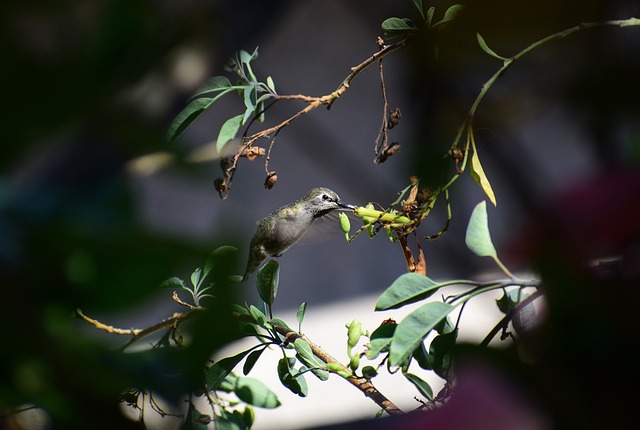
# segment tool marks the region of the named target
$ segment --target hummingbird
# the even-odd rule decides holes
[[[339,196],[332,190],[320,187],[312,189],[302,198],[279,208],[258,222],[257,228],[251,240],[248,261],[243,279],[246,280],[269,256],[279,257],[287,250],[298,241],[317,219],[339,208],[353,210],[354,206],[340,201]]]

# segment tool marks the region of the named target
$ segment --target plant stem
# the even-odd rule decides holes
[[[353,376],[345,379],[362,392],[367,397],[373,401],[390,415],[398,415],[403,414],[403,411],[376,389],[374,385],[369,380]],[[293,343],[296,339],[300,339],[309,345],[315,356],[327,364],[332,363],[342,366],[346,372],[351,373],[350,370],[345,367],[336,359],[326,352],[320,347],[311,341],[305,336],[284,327],[277,325],[273,325],[274,329],[285,338],[288,343]]]

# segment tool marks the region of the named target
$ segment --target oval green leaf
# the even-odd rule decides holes
[[[232,117],[225,121],[220,130],[217,138],[216,145],[216,149],[218,153],[222,153],[225,145],[231,140],[235,137],[242,123],[244,115],[242,114]]]
[[[237,378],[235,386],[233,390],[240,400],[257,407],[272,409],[277,407],[281,404],[275,394],[262,382],[256,379],[248,377]]]
[[[465,240],[467,247],[475,254],[479,256],[487,256],[497,258],[497,254],[494,246],[491,240],[488,224],[488,217],[486,207],[486,202],[482,201],[476,205],[473,211],[467,228]]]
[[[430,400],[433,400],[433,393],[432,389],[428,383],[417,376],[413,374],[409,373],[404,373],[405,378],[412,383],[421,394],[421,395]]]
[[[416,348],[420,346],[427,334],[444,318],[452,311],[455,307],[446,303],[438,302],[432,302],[424,305],[410,314],[398,324],[390,345],[389,363],[393,366],[399,366],[405,363],[409,359]]]
[[[402,275],[393,282],[392,285],[385,290],[376,303],[375,310],[378,311],[399,308],[405,305],[425,299],[435,293],[440,287],[440,285],[427,277],[416,273],[407,273]]]

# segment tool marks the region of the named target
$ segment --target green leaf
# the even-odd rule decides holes
[[[266,349],[267,347],[265,346],[252,351],[247,357],[243,366],[243,374],[246,375],[250,373],[259,358]]]
[[[238,377],[233,392],[237,395],[239,399],[249,404],[254,406],[269,409],[277,408],[281,404],[276,395],[262,382],[256,379],[248,377]]]
[[[521,299],[519,289],[512,289],[508,291],[506,290],[503,291],[503,296],[495,301],[499,309],[502,313],[506,314],[513,310]]]
[[[235,410],[233,412],[223,409],[221,409],[218,417],[216,418],[215,427],[216,430],[246,430],[242,417],[238,416],[239,411]],[[206,428],[209,429],[208,425]]]
[[[229,79],[224,76],[217,76],[211,78],[200,88],[191,96],[192,99],[196,98],[211,92],[225,91],[225,93],[229,91],[234,89]]]
[[[433,25],[432,28],[435,28],[451,21],[457,18],[457,16],[461,13],[465,6],[458,4],[456,4],[449,7],[445,13],[443,19]]]
[[[502,60],[507,60],[507,58],[500,56],[487,45],[483,37],[478,33],[476,33],[478,42],[482,50],[489,55],[495,58]]]
[[[293,332],[295,331],[289,327],[282,319],[278,318],[273,318],[268,321],[270,325],[279,327],[283,328],[288,331]]]
[[[206,382],[208,390],[215,390],[219,388],[222,383],[240,361],[252,351],[251,349],[239,353],[234,356],[221,359],[208,368],[206,374]]]
[[[431,366],[435,373],[442,378],[448,381],[451,381],[453,368],[453,350],[456,343],[458,331],[457,329],[452,332],[436,336],[430,344],[429,353],[429,357],[431,361]]]
[[[303,374],[299,374],[294,377],[292,371],[292,367],[295,362],[295,358],[286,357],[279,360],[277,369],[279,378],[282,384],[291,391],[301,397],[306,397],[308,394],[308,387]]]
[[[232,246],[224,245],[226,246],[220,246],[210,253],[205,262],[204,266],[203,277],[207,276],[216,264],[216,262],[220,257],[229,255],[233,253],[237,252],[237,248]]]
[[[175,117],[170,126],[167,135],[167,142],[170,143],[174,141],[201,113],[212,105],[219,96],[215,98],[201,98],[193,100]]]
[[[275,87],[275,84],[271,76],[268,76],[266,80],[267,87],[275,94],[277,94]]]
[[[299,331],[301,331],[301,327],[306,311],[307,306],[307,302],[303,302],[298,309],[296,316],[299,324]]]
[[[437,302],[432,302],[426,304],[414,311],[399,323],[396,329],[390,345],[389,363],[393,366],[399,366],[404,364],[411,356],[415,349],[419,346],[430,331],[455,308],[447,303]]]
[[[329,372],[323,369],[325,363],[313,354],[312,350],[308,343],[299,338],[294,341],[294,347],[297,353],[297,358],[320,380],[325,381],[329,378]]]
[[[412,1],[414,5],[418,10],[420,14],[423,18],[425,17],[423,7],[423,0],[412,0]]]
[[[249,309],[251,315],[259,326],[266,328],[269,328],[267,322],[267,318],[265,314],[255,306],[251,305]]]
[[[471,142],[472,149],[471,160],[471,175],[476,182],[482,189],[486,195],[495,207],[497,205],[496,198],[489,181],[484,171],[480,162],[478,152],[476,148],[474,136],[472,131],[469,131],[469,138]]]
[[[272,259],[258,270],[256,278],[256,286],[261,299],[268,305],[271,307],[277,295],[279,280],[279,263],[275,260]]]
[[[255,60],[258,56],[258,48],[257,46],[251,54],[250,55],[247,51],[243,50],[240,51],[240,58],[241,62],[245,64],[249,64],[252,60]]]
[[[254,83],[254,85],[250,85],[245,87],[243,91],[243,97],[245,106],[247,110],[253,113],[255,111],[257,103],[257,87]]]
[[[230,141],[234,139],[239,129],[243,122],[243,116],[245,115],[242,114],[232,117],[225,121],[220,130],[217,138],[216,145],[216,149],[218,153],[222,153],[225,145]]]
[[[381,353],[387,351],[392,338],[398,324],[381,324],[371,335],[369,344],[366,353],[367,358],[371,360],[375,359]]]
[[[465,240],[467,247],[475,254],[479,256],[487,256],[497,258],[497,254],[494,246],[491,240],[488,224],[488,219],[486,207],[486,202],[482,201],[476,205],[473,211],[467,228]]]
[[[436,7],[432,6],[427,10],[426,19],[427,25],[430,29],[431,25],[435,11],[435,8]]]
[[[406,18],[401,18],[393,17],[387,19],[381,24],[384,34],[386,38],[391,38],[398,37],[417,30],[416,26],[410,19]]]
[[[191,275],[191,279],[190,279],[193,286],[197,288],[199,285],[201,278],[201,276],[202,272],[200,268],[196,268],[192,273]]]
[[[375,310],[378,311],[399,308],[405,305],[419,301],[428,298],[438,290],[441,285],[435,282],[426,276],[414,273],[405,273],[395,280],[390,287],[387,288],[378,299],[375,306]]]
[[[185,285],[183,280],[177,277],[171,277],[160,284],[161,289],[162,288],[175,289],[179,288],[183,289],[187,289]]]
[[[433,391],[428,383],[417,376],[413,374],[409,373],[404,373],[405,378],[411,382],[415,386],[422,396],[430,400],[433,400]]]

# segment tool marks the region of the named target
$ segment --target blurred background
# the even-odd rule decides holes
[[[443,157],[482,85],[501,65],[479,49],[475,34],[480,32],[491,48],[506,58],[545,36],[583,22],[640,16],[638,1],[488,2],[467,5],[463,15],[438,33],[416,38],[410,46],[383,59],[389,104],[402,110],[402,122],[390,132],[390,140],[401,144],[401,151],[381,164],[373,164],[373,146],[384,114],[377,67],[364,71],[329,111],[319,108],[283,129],[271,153],[270,169],[277,171],[278,183],[266,191],[263,159],[241,160],[229,198],[221,201],[212,183],[222,175],[218,162],[176,163],[153,172],[128,171],[131,159],[162,150],[177,158],[211,144],[224,120],[244,110],[241,101],[228,96],[199,118],[174,144],[166,144],[166,129],[192,93],[211,76],[225,74],[223,66],[236,51],[260,49],[253,68],[260,79],[273,78],[279,93],[318,96],[334,91],[354,66],[376,52],[381,21],[392,16],[417,17],[411,2],[321,1],[230,1],[74,0],[21,2],[9,0],[0,5],[0,80],[3,94],[0,167],[0,320],[4,329],[0,410],[31,402],[42,404],[66,425],[99,421],[104,428],[132,425],[116,411],[118,390],[135,380],[141,362],[124,371],[111,349],[121,341],[102,335],[70,317],[76,308],[119,327],[145,327],[179,310],[159,283],[170,276],[186,277],[220,244],[238,247],[237,259],[228,262],[229,273],[242,273],[256,221],[317,186],[329,187],[351,204],[390,204],[415,174],[424,186],[437,187],[449,165]],[[621,255],[628,259],[621,282],[637,281],[640,136],[640,28],[588,30],[549,44],[527,56],[497,82],[479,108],[475,123],[481,160],[499,201],[488,211],[492,235],[500,254],[512,271],[563,274],[569,292],[548,299],[576,329],[584,318],[601,331],[601,322],[622,315],[614,326],[633,329],[632,308],[608,309],[596,320],[578,311],[601,304],[596,286],[576,301],[570,276],[554,265]],[[327,326],[330,339],[351,317],[347,308],[345,318],[328,309],[367,297],[367,305],[407,269],[400,248],[382,236],[346,243],[335,219],[322,220],[281,259],[280,290],[275,309],[285,313],[308,301],[310,319],[317,307],[318,331]],[[429,276],[435,279],[477,277],[495,269],[489,260],[474,257],[463,244],[470,211],[485,196],[466,173],[451,190],[453,218],[448,233],[438,241],[423,242]],[[281,102],[268,112],[266,125],[278,123],[304,106]],[[442,230],[447,213],[441,204],[420,229],[424,236]],[[256,294],[245,286],[235,291],[235,300],[255,302]],[[583,340],[597,352],[608,350],[587,332]],[[226,340],[217,334],[206,342],[209,353]],[[454,2],[434,1],[438,17]],[[638,296],[632,289],[624,289],[617,298]],[[545,347],[557,346],[551,334]]]

